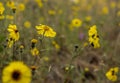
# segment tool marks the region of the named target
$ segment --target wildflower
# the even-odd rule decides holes
[[[24,47],[23,45],[20,45],[19,49],[20,47],[20,53],[24,52],[23,51]]]
[[[72,20],[71,25],[74,27],[81,27],[82,23],[83,22],[79,19],[76,18]]]
[[[25,5],[23,3],[19,3],[21,4],[18,4],[17,9],[20,11],[24,11],[25,9]]]
[[[60,46],[56,43],[58,42],[52,41],[52,43],[57,50],[61,49],[60,48]]]
[[[31,71],[23,62],[15,61],[16,62],[11,62],[8,66],[3,69],[3,72],[2,75],[3,73],[2,78],[2,83],[30,83],[31,79]]]
[[[31,49],[31,54],[34,56],[39,55],[39,50],[35,47]]]
[[[42,0],[35,0],[35,1],[41,9],[43,6]]]
[[[107,15],[109,12],[109,10],[107,6],[106,6],[102,8],[102,14]]]
[[[30,28],[31,26],[31,25],[30,21],[25,21],[24,24],[25,29],[26,28]]]
[[[99,37],[96,29],[96,25],[95,25],[91,27],[90,28],[88,32],[89,37],[89,41],[90,45],[91,45],[95,48],[99,48],[100,46],[99,41]]]
[[[12,38],[8,38],[7,41],[7,47],[11,48],[14,42]]]
[[[31,53],[34,57],[35,56],[39,54],[39,50],[37,49],[35,45],[37,42],[37,40],[36,39],[32,39],[31,42]]]
[[[15,8],[15,3],[12,1],[7,1],[7,4],[6,2],[7,7],[11,8],[11,10],[14,6]]]
[[[56,13],[56,11],[54,10],[48,10],[48,14],[51,15],[55,15]]]
[[[106,74],[106,76],[109,80],[113,81],[117,81],[117,74],[119,70],[119,68],[117,67],[113,67],[115,68],[111,68]]]
[[[0,5],[0,15],[2,15],[5,9],[3,5]]]
[[[0,15],[0,20],[2,20],[6,17],[4,15]]]
[[[6,19],[13,20],[14,18],[14,16],[12,15],[6,15]]]
[[[92,18],[90,17],[92,16],[86,16],[85,19],[87,22],[90,22]]]
[[[8,30],[9,33],[10,31],[9,38],[11,38],[15,41],[18,41],[20,36],[19,37],[19,32],[16,25],[10,24],[9,25],[7,30]]]
[[[112,8],[115,8],[116,6],[116,2],[114,1],[113,0],[110,4],[111,9]]]
[[[52,28],[46,25],[40,25],[36,26],[36,28],[38,31],[37,30],[38,34],[42,35],[46,37],[55,37],[56,36],[56,32],[55,31],[54,32]]]
[[[32,74],[33,76],[35,74],[35,70],[38,68],[35,66],[31,66]]]

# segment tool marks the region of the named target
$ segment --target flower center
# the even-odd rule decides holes
[[[18,80],[19,80],[21,76],[21,72],[16,70],[17,71],[13,71],[12,75],[12,79],[17,81]]]
[[[15,30],[15,33],[19,32],[17,31],[19,30]]]
[[[46,26],[44,30],[47,31],[50,29],[47,27]]]

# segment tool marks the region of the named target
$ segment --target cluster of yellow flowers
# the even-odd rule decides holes
[[[117,79],[117,74],[119,70],[119,68],[117,67],[113,67],[115,68],[111,68],[106,74],[106,76],[109,80],[113,81],[117,81],[118,77]]]
[[[8,47],[11,47],[12,46],[14,42],[18,41],[20,37],[19,32],[16,25],[14,24],[9,24],[8,29],[7,29],[9,33],[8,38],[8,42],[7,40],[8,44]]]
[[[39,54],[39,50],[37,49],[36,44],[38,42],[37,39],[32,39],[31,42],[31,53],[34,57],[35,56]]]
[[[95,48],[99,48],[100,47],[99,40],[99,36],[96,29],[96,25],[94,25],[91,27],[90,28],[88,32],[90,45],[91,45]]]

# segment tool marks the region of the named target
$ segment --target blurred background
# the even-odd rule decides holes
[[[120,0],[0,0],[0,81],[2,74],[2,69],[8,64],[12,61],[11,57],[14,51],[16,61],[17,60],[21,60],[25,63],[31,68],[31,66],[35,66],[35,74],[34,72],[32,83],[114,83],[109,81],[105,75],[108,70],[113,67],[119,67],[120,65],[120,28]],[[8,33],[7,29],[9,24],[16,24],[20,34],[20,39],[16,43],[15,49],[6,47],[7,44]],[[50,38],[45,37],[41,45],[41,36],[37,34],[35,26],[41,24],[50,26],[56,33],[56,37]],[[96,25],[99,36],[100,42],[100,48],[94,48],[89,44],[88,39],[88,34],[89,28],[94,25]],[[37,39],[38,41],[36,45],[40,52],[39,56],[34,56],[30,53],[31,45],[31,39]],[[120,79],[118,75],[118,79],[115,83],[120,83]],[[23,45],[24,47],[21,52],[20,46]],[[15,13],[13,12],[14,8],[15,6]],[[22,60],[21,58],[22,55]]]

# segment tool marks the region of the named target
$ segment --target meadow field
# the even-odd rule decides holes
[[[0,0],[0,83],[120,83],[120,0]]]

